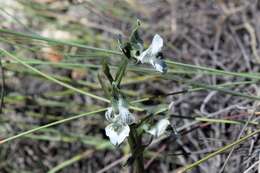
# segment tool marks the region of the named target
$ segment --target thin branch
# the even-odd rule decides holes
[[[2,60],[0,56],[0,62],[1,76],[2,76],[1,80],[1,84],[0,99],[0,113],[2,113],[2,110],[4,106],[4,102],[5,88],[5,75],[3,66],[2,64]]]

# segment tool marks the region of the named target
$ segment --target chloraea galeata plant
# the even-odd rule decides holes
[[[165,133],[167,129],[172,129],[168,118],[163,118],[153,125],[154,118],[153,113],[149,113],[145,118],[138,120],[136,116],[129,109],[129,103],[121,88],[120,84],[127,71],[128,62],[134,62],[138,64],[150,64],[154,69],[156,71],[162,74],[167,73],[167,66],[163,59],[162,49],[163,45],[163,38],[157,34],[154,36],[151,44],[146,50],[144,47],[144,43],[139,34],[138,30],[140,26],[140,21],[137,21],[137,24],[127,41],[122,41],[121,35],[119,38],[119,45],[120,49],[124,55],[114,77],[111,72],[107,61],[104,61],[102,67],[102,73],[99,73],[98,78],[102,88],[104,90],[106,97],[110,99],[110,107],[108,107],[104,117],[110,123],[105,128],[105,132],[112,144],[118,147],[127,139],[131,150],[131,156],[126,163],[132,165],[132,172],[137,173],[144,172],[143,157],[143,152],[152,141],[154,138],[158,138]],[[151,137],[148,144],[143,144],[143,137],[145,133]],[[103,75],[107,79],[105,81]]]

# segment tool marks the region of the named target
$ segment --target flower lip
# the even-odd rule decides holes
[[[129,136],[130,130],[129,126],[127,125],[122,124],[118,123],[112,123],[107,126],[106,126],[105,130],[106,134],[109,138],[112,144],[116,146],[120,145],[124,140],[125,138]]]

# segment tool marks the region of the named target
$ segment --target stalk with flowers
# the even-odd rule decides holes
[[[114,77],[112,76],[107,61],[103,62],[103,73],[98,76],[101,85],[106,95],[110,100],[111,106],[107,108],[105,115],[106,118],[109,123],[105,128],[105,132],[112,144],[118,147],[126,138],[130,147],[131,155],[127,162],[128,164],[132,165],[132,172],[137,173],[145,172],[143,161],[143,152],[152,141],[153,139],[158,137],[165,133],[167,129],[171,129],[169,118],[164,118],[160,120],[153,126],[151,123],[154,116],[150,114],[144,118],[139,120],[129,109],[129,105],[126,97],[120,89],[120,84],[126,72],[128,63],[132,61],[138,64],[149,64],[157,71],[162,74],[167,73],[167,66],[163,59],[163,55],[161,51],[163,46],[163,40],[157,33],[153,38],[151,45],[146,49],[144,49],[143,41],[139,35],[138,30],[140,26],[140,21],[137,21],[137,25],[130,36],[128,41],[123,42],[120,36],[119,42],[120,48],[125,57],[123,57],[122,61]],[[148,144],[143,144],[143,138],[144,134],[148,134],[150,137]],[[106,75],[107,81],[103,81],[102,75]]]

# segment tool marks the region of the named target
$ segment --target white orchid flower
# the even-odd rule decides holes
[[[167,128],[170,124],[169,120],[167,119],[163,119],[159,121],[159,123],[158,121],[156,125],[149,130],[147,132],[156,137],[157,138],[163,134],[164,134]]]
[[[160,59],[158,59],[159,53],[161,52],[163,45],[163,40],[157,33],[153,38],[151,45],[136,58],[142,63],[149,63],[158,71],[162,73],[165,73],[167,71],[167,67],[164,61]]]
[[[112,123],[107,126],[106,125],[105,131],[107,136],[109,137],[112,144],[117,146],[117,145],[121,144],[124,140],[125,138],[129,136],[130,129],[128,125],[126,125],[118,123]]]
[[[121,144],[124,140],[129,135],[130,129],[128,125],[134,123],[135,119],[131,112],[129,110],[127,104],[123,99],[124,98],[120,98],[118,101],[117,107],[118,113],[116,114],[112,107],[109,107],[106,112],[105,115],[106,119],[112,124],[110,124],[105,128],[106,134],[109,137],[112,144],[117,145]]]

